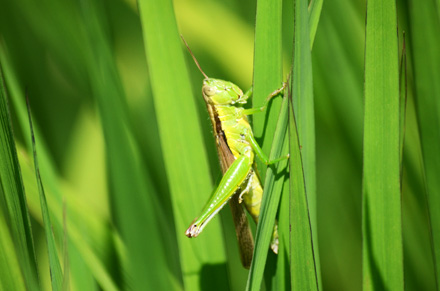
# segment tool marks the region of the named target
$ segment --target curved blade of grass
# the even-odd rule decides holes
[[[365,74],[364,149],[363,186],[363,286],[365,290],[403,290],[403,260],[400,188],[399,117],[399,80],[396,5],[394,1],[369,0],[367,8]]]
[[[162,146],[168,179],[170,186],[178,242],[185,289],[192,290],[199,290],[207,283],[220,289],[226,289],[228,285],[226,280],[225,255],[224,246],[219,221],[214,219],[198,238],[190,240],[184,234],[186,229],[202,207],[212,189],[212,182],[209,173],[208,162],[202,139],[199,122],[187,71],[171,0],[159,1],[144,1],[139,1],[140,15],[143,31],[146,55],[150,74],[155,106],[159,125],[160,141]]]
[[[6,91],[1,63],[0,65],[0,162],[0,180],[2,189],[1,194],[2,205],[5,202],[5,209],[7,209],[9,226],[10,226],[14,243],[16,246],[16,250],[27,288],[34,290],[39,289],[38,284],[38,275],[33,241],[31,227],[24,189],[21,175],[21,171],[17,156],[8,106]]]
[[[7,226],[3,211],[1,211],[0,214],[0,270],[2,270],[0,284],[0,290],[26,290],[24,280],[21,272],[19,263],[14,250],[14,244],[8,226]],[[0,186],[0,192],[2,189]],[[1,185],[1,179],[0,182]]]
[[[412,58],[414,66],[417,116],[419,123],[426,185],[429,214],[430,218],[433,249],[434,264],[436,275],[436,279],[437,289],[440,288],[440,211],[438,211],[438,205],[440,205],[440,179],[437,178],[440,171],[440,157],[439,153],[440,147],[440,71],[440,52],[438,48],[440,47],[440,39],[438,36],[440,33],[440,15],[435,13],[436,9],[434,1],[425,1],[422,3],[415,1],[409,1],[409,5],[408,9],[411,20],[411,36]],[[437,12],[439,12],[440,6],[437,6]]]
[[[67,226],[67,222],[66,205],[64,200],[63,203],[63,228],[64,232],[63,239],[63,283],[62,290],[65,291],[70,291],[70,265],[68,247],[68,237]]]
[[[35,171],[36,177],[40,198],[41,211],[43,217],[44,227],[48,252],[50,272],[52,290],[62,290],[63,282],[63,276],[54,238],[52,231],[53,229],[50,217],[47,203],[43,185],[40,173],[37,155],[34,132],[32,122],[29,100],[27,98],[27,104],[29,123],[32,144],[34,164]]]
[[[98,236],[108,237],[108,233],[104,230],[100,229],[102,227],[99,222],[94,219],[76,221],[78,218],[78,209],[82,209],[85,213],[89,214],[94,210],[74,200],[70,200],[71,205],[68,209],[75,213],[68,214],[69,219],[69,244],[74,244],[69,247],[70,256],[69,261],[69,269],[72,270],[72,264],[79,263],[77,267],[82,266],[84,274],[76,278],[81,281],[72,280],[74,286],[87,286],[89,289],[95,286],[95,282],[82,282],[85,280],[90,280],[91,277],[96,279],[104,290],[118,290],[115,283],[108,270],[104,265],[103,250],[106,246],[100,242],[96,242],[94,237],[89,237],[89,232],[96,232]],[[26,184],[31,214],[36,217],[40,214],[36,207],[40,208],[39,193],[36,184]],[[24,181],[29,181],[35,178],[34,167],[28,163],[29,158],[20,154],[19,156]],[[51,217],[54,218],[54,229],[58,228],[58,225],[62,219],[62,212],[49,208]],[[47,196],[48,201],[48,205],[57,205],[54,201],[54,194],[50,192]],[[22,148],[18,147],[22,154],[26,151]],[[73,277],[72,271],[71,276]]]
[[[172,275],[167,265],[167,254],[161,235],[156,235],[162,232],[160,228],[163,222],[157,219],[157,213],[160,209],[154,198],[156,194],[150,180],[141,164],[139,150],[134,142],[133,134],[128,117],[121,81],[119,77],[109,41],[106,34],[107,20],[103,13],[104,9],[103,3],[98,1],[83,1],[82,6],[82,11],[87,30],[90,48],[89,70],[92,83],[92,87],[100,112],[105,140],[112,194],[117,225],[127,249],[128,259],[128,269],[125,275],[130,275],[124,283],[126,288],[141,289],[146,287],[161,290],[170,290],[174,288],[172,284]],[[148,262],[154,262],[155,267],[151,268]]]
[[[81,281],[81,285],[88,281],[91,273],[105,290],[117,290],[116,286],[104,264],[103,258],[103,254],[106,242],[105,240],[109,235],[108,223],[91,215],[83,215],[93,210],[82,200],[77,200],[74,191],[67,191],[63,187],[63,192],[69,200],[69,232],[71,240],[74,246],[69,246],[69,248],[73,248],[75,253],[79,252],[80,256],[75,257],[70,264],[72,278],[75,274],[74,268],[82,270],[82,274],[78,274],[77,281]],[[54,225],[56,230],[62,228],[62,213],[58,210],[62,209],[62,198],[59,180],[55,171],[51,157],[43,141],[40,139],[36,142],[39,149],[40,165],[42,174],[45,178],[48,191],[48,204],[53,206],[48,209],[51,211],[51,217],[55,219]],[[19,86],[13,70],[6,57],[4,50],[0,48],[0,58],[7,73],[6,78],[8,86],[11,90],[11,96],[20,125],[23,131],[28,131],[29,123],[26,110],[25,98]],[[31,188],[27,185],[30,209],[36,212],[40,204],[37,191],[29,191]],[[27,167],[23,166],[22,171],[24,181],[29,181],[34,180],[35,175],[30,166],[21,161],[27,157],[19,156],[21,165],[25,164]],[[33,131],[40,136],[37,123]],[[85,264],[88,268],[83,270]],[[27,147],[32,148],[31,143]],[[55,233],[60,233],[63,231],[59,231]]]
[[[315,37],[318,26],[324,0],[311,0],[309,5],[308,7],[309,17],[309,21],[310,41],[310,46],[312,50],[315,38]]]

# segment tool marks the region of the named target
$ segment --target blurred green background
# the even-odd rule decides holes
[[[224,211],[199,239],[210,245],[211,251],[204,250],[193,240],[186,242],[202,256],[213,260],[192,277],[193,268],[181,265],[183,232],[176,232],[176,221],[188,226],[191,221],[180,221],[188,212],[195,217],[200,206],[179,212],[175,210],[179,202],[170,194],[177,185],[170,184],[163,155],[170,145],[164,146],[159,133],[160,123],[157,118],[147,60],[141,23],[136,0],[87,1],[25,0],[12,1],[0,0],[0,59],[8,95],[14,133],[30,215],[41,289],[51,289],[48,255],[33,164],[25,102],[25,91],[29,98],[36,135],[41,171],[60,259],[64,260],[62,249],[67,249],[69,259],[70,289],[75,290],[141,289],[151,283],[149,287],[184,289],[183,284],[195,280],[200,289],[241,290],[246,286],[247,272],[240,265],[229,209]],[[362,286],[362,172],[364,64],[366,1],[333,0],[324,2],[312,53],[315,106],[317,181],[317,214],[322,283],[323,290],[360,290]],[[402,205],[405,290],[436,290],[436,285],[428,210],[428,195],[438,195],[440,190],[426,185],[433,168],[425,169],[422,151],[425,141],[420,134],[426,124],[420,124],[421,105],[417,108],[417,98],[429,94],[434,102],[431,107],[439,112],[440,54],[440,3],[433,1],[397,0],[399,48],[402,49],[402,31],[406,32],[406,47],[408,55],[408,92],[403,160]],[[210,0],[175,0],[173,4],[179,32],[183,34],[204,70],[209,76],[232,81],[246,91],[252,84],[256,1]],[[205,201],[220,173],[210,122],[200,92],[202,77],[185,50],[195,105],[197,126],[182,134],[202,133],[207,165],[203,181],[194,173],[201,201]],[[290,68],[292,45],[286,28],[283,48],[285,72]],[[427,122],[438,136],[438,114]],[[439,144],[434,140],[430,151],[439,154]],[[282,28],[294,25],[286,17]],[[293,7],[285,0],[283,13]],[[105,135],[115,145],[106,147]],[[188,169],[175,167],[174,171],[187,173]],[[152,261],[145,261],[143,255],[152,254]],[[176,144],[176,155],[185,150]],[[170,103],[180,95],[169,94]],[[131,258],[138,261],[133,268]],[[163,67],[163,74],[172,68]],[[7,274],[0,270],[0,279]],[[190,163],[199,164],[197,159]]]

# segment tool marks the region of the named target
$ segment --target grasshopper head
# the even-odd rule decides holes
[[[206,102],[215,105],[228,105],[238,103],[242,104],[246,103],[247,96],[243,95],[242,90],[236,85],[230,82],[225,81],[217,79],[207,78],[204,81],[202,89],[203,96]]]

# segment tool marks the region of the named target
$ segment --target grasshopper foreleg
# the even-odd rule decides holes
[[[289,154],[286,155],[272,160],[270,160],[258,144],[252,134],[247,133],[246,135],[246,139],[250,144],[252,148],[261,161],[262,161],[267,165],[271,165],[273,164],[289,158]]]
[[[283,93],[285,88],[287,87],[287,83],[283,83],[283,86],[269,94],[265,101],[264,105],[260,107],[247,109],[243,110],[243,113],[246,115],[251,115],[256,113],[263,112],[267,107],[270,101],[275,97]],[[246,94],[250,91],[252,95],[252,87]]]

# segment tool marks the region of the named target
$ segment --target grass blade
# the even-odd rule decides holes
[[[362,232],[361,214],[362,182],[363,100],[365,21],[365,3],[342,0],[325,2],[313,50],[313,73],[317,139],[317,191],[320,263],[323,289],[330,289],[334,286],[342,290],[360,290],[362,286]]]
[[[124,282],[125,288],[141,289],[147,287],[155,289],[172,290],[174,279],[167,265],[167,253],[161,235],[150,235],[150,233],[161,234],[160,229],[165,221],[156,218],[160,210],[158,203],[154,198],[156,194],[151,181],[146,174],[141,162],[139,150],[135,142],[129,120],[123,90],[107,35],[107,20],[103,12],[103,3],[98,1],[85,1],[82,10],[85,22],[88,29],[88,37],[90,48],[89,70],[91,74],[93,89],[100,111],[106,145],[106,151],[109,164],[109,180],[111,181],[112,193],[111,199],[113,200],[117,225],[127,249],[127,256],[128,268]],[[140,220],[148,231],[140,231],[137,227]],[[150,268],[146,262],[155,262],[155,268]],[[144,247],[147,240],[149,244],[148,248]]]
[[[27,98],[28,113],[30,132],[31,136],[33,153],[35,173],[39,191],[40,197],[40,203],[42,212],[48,252],[51,281],[52,290],[62,290],[63,282],[63,276],[54,238],[52,231],[53,229],[50,217],[42,180],[40,174],[39,164],[38,163],[36,146],[34,132],[32,122],[29,100]]]
[[[63,205],[63,228],[64,232],[63,239],[63,283],[62,290],[65,291],[70,291],[70,265],[68,248],[68,244],[69,238],[68,240],[67,224],[66,205],[64,200]]]
[[[282,64],[278,64],[277,44],[281,38],[280,29],[276,24],[281,15],[275,14],[277,6],[265,7],[261,0],[261,9],[257,7],[257,20],[255,54],[254,89],[254,104],[259,104],[255,101],[265,97],[262,92],[258,93],[259,87],[264,88],[268,94],[275,84]],[[265,181],[265,192],[262,203],[261,218],[270,215],[270,218],[266,218],[268,222],[273,223],[279,198],[282,190],[284,179],[282,175],[274,182],[271,170],[268,170],[269,175]],[[261,229],[266,229],[270,234],[270,227],[262,220],[257,227],[257,234],[256,247],[254,257],[260,252],[263,257],[255,259],[248,280],[248,288],[259,288],[261,280],[260,275],[264,269],[263,265],[266,261],[267,252],[263,251],[267,248],[265,241],[270,238],[264,238],[264,242],[259,242],[259,238]],[[277,128],[271,151],[271,158],[281,156],[287,147],[287,139],[281,133],[287,124],[288,113],[287,108],[287,100],[285,100],[284,108],[280,112]],[[278,112],[277,110],[279,102],[271,105],[272,115],[270,112],[263,116],[254,116],[254,131],[258,138],[260,131],[263,136],[272,136],[274,125],[274,113]],[[322,0],[310,7],[311,19],[315,24],[313,31],[306,30],[305,33],[310,33],[310,38],[308,35],[306,45],[309,51],[309,59],[310,77],[311,71],[310,51],[309,46],[313,44],[313,41],[309,42],[309,39],[314,39],[322,5]],[[308,142],[313,145],[312,150],[308,152],[313,158],[309,159],[311,171],[310,176],[314,176],[314,135],[313,122],[311,122],[312,130]],[[309,108],[312,112],[303,115],[310,116],[313,121],[313,96],[310,96]],[[283,172],[284,166],[281,162],[277,171],[279,173]],[[272,201],[270,207],[265,206],[266,200]],[[266,146],[263,140],[263,150],[270,147],[266,142]],[[265,45],[258,46],[258,41],[265,41]],[[311,203],[316,206],[316,198],[313,198]],[[316,224],[316,212],[313,210],[314,220]],[[269,208],[272,214],[266,213],[266,208]],[[282,138],[285,138],[285,144],[281,150],[283,144]],[[307,4],[306,11],[303,15],[307,15]],[[310,81],[309,85],[311,89],[312,82]],[[315,185],[314,179],[310,182]],[[270,192],[272,196],[265,194]],[[258,23],[259,15],[261,20]],[[284,232],[281,228],[279,232]],[[264,11],[259,14],[258,11]],[[270,54],[270,58],[266,57]],[[316,189],[313,185],[312,189]]]
[[[367,8],[365,70],[365,102],[364,125],[364,157],[363,180],[363,286],[365,290],[389,289],[394,290],[403,290],[403,259],[400,186],[399,119],[399,81],[396,6],[394,1],[369,0]]]
[[[282,80],[282,1],[261,1],[257,1],[255,36],[254,61],[253,87],[254,93],[252,99],[253,107],[261,106],[268,94],[281,86]],[[248,279],[247,288],[251,290],[260,288],[263,274],[267,264],[268,249],[277,210],[284,182],[285,175],[280,175],[275,178],[273,169],[267,169],[267,175],[265,180],[266,166],[257,159],[261,176],[264,181],[264,191],[259,223],[257,227],[256,238],[256,247],[254,251],[254,259],[252,263]],[[264,152],[269,153],[271,158],[278,157],[286,153],[286,148],[282,149],[285,128],[277,128],[277,122],[282,102],[281,98],[275,98],[271,103],[266,111],[262,114],[253,115],[253,131]],[[287,163],[283,162],[276,165],[277,173],[284,173]],[[277,130],[278,136],[282,140],[272,142],[272,138]],[[280,146],[277,151],[271,148]],[[279,228],[280,235],[285,231]],[[276,276],[281,274],[283,272],[276,272]],[[268,272],[267,276],[271,276]]]
[[[291,276],[292,288],[296,290],[320,290],[320,275],[317,233],[316,198],[315,130],[314,121],[314,104],[311,53],[311,33],[307,16],[307,1],[301,0],[295,0],[294,5],[295,16],[294,31],[293,75],[291,87],[292,97],[289,115],[290,151],[291,155],[290,166],[290,203],[291,207],[290,224],[292,228],[290,238],[291,264]]]
[[[407,74],[407,58],[406,49],[405,32],[403,32],[403,36],[402,53],[400,60],[399,79],[400,80],[399,87],[399,93],[400,97],[399,104],[399,134],[400,138],[399,142],[400,146],[399,145],[400,153],[400,170],[401,184],[402,182],[403,158],[403,150],[405,135],[406,112],[407,102],[407,93],[408,89]]]
[[[260,290],[267,258],[270,243],[277,210],[282,190],[284,179],[284,174],[279,170],[286,168],[287,161],[281,161],[276,168],[270,166],[266,172],[266,178],[264,184],[264,189],[263,198],[261,206],[259,222],[257,226],[256,236],[256,240],[253,259],[250,270],[246,290]],[[286,153],[288,139],[286,137],[287,121],[288,117],[287,112],[288,99],[284,97],[275,132],[273,145],[271,150],[270,159],[281,156]],[[278,175],[282,178],[276,177]],[[280,232],[284,230],[279,230]]]
[[[200,237],[190,240],[184,234],[195,214],[201,209],[212,189],[212,184],[208,166],[208,162],[202,139],[201,132],[189,79],[173,9],[172,1],[139,1],[140,15],[143,31],[146,55],[150,74],[155,107],[159,126],[160,140],[162,146],[175,217],[176,232],[185,289],[192,290],[200,290],[205,284],[214,285],[220,289],[226,289],[228,284],[223,278],[227,275],[225,265],[225,251],[219,221],[214,218]]]
[[[307,204],[310,219],[312,240],[314,253],[313,252],[316,275],[318,282],[319,290],[321,288],[320,261],[318,251],[317,216],[316,177],[315,127],[315,120],[313,86],[312,70],[311,47],[314,29],[310,30],[309,25],[310,16],[307,18],[307,1],[299,0],[294,1],[294,16],[295,20],[294,27],[294,43],[293,66],[292,101],[296,125],[299,137],[305,182],[305,189],[307,189]],[[319,13],[315,12],[319,5],[310,12],[318,14],[314,17],[319,17]]]
[[[425,1],[422,3],[415,1],[409,1],[408,11],[411,18],[411,37],[412,57],[415,76],[415,96],[418,122],[420,130],[425,179],[431,228],[431,233],[433,246],[434,268],[435,267],[437,290],[440,286],[440,211],[438,211],[438,205],[440,205],[440,181],[437,174],[440,173],[440,157],[439,153],[440,137],[440,108],[439,104],[440,92],[440,84],[438,81],[440,77],[440,53],[438,49],[440,46],[440,40],[438,36],[440,32],[440,15],[436,13],[436,9],[434,1]],[[440,7],[437,5],[437,12],[439,11]]]
[[[8,175],[9,179],[15,176],[15,182],[21,182],[21,175],[11,173],[11,167],[18,167],[18,159],[16,164],[5,161],[5,154],[9,151],[8,156],[13,158],[15,147],[15,143],[11,139],[8,143],[8,136],[12,138],[11,124],[8,105],[6,101],[6,92],[3,77],[2,67],[0,65],[0,123],[1,129],[0,137],[1,141],[0,170],[0,195],[1,199],[0,208],[0,270],[2,270],[0,285],[0,289],[5,290],[25,290],[25,282],[22,273],[22,267],[24,273],[28,272],[37,271],[30,269],[21,263],[20,265],[16,253],[18,251],[14,245],[14,241],[7,224],[6,217],[10,212],[7,208],[8,192],[14,185],[12,181],[8,181]],[[19,221],[9,220],[17,226],[11,226],[12,229],[19,227]],[[14,188],[20,185],[15,184]],[[34,275],[31,272],[30,276]],[[33,246],[31,250],[33,253]]]
[[[71,277],[76,275],[75,269],[80,271],[76,281],[80,281],[82,287],[87,280],[84,276],[88,278],[93,275],[105,290],[116,290],[115,284],[104,264],[105,251],[107,242],[105,239],[110,235],[107,221],[101,217],[95,217],[89,213],[94,210],[85,201],[76,199],[75,192],[71,189],[61,189],[59,179],[61,178],[56,174],[55,167],[45,143],[40,138],[37,142],[39,150],[40,169],[42,174],[45,178],[48,193],[47,197],[51,216],[54,220],[55,234],[62,233],[62,211],[62,194],[68,198],[69,204],[68,214],[69,218],[69,237],[70,251],[80,254],[78,256],[72,255],[73,259],[70,263]],[[22,131],[29,132],[29,123],[25,101],[25,96],[21,90],[14,72],[3,49],[0,49],[0,58],[4,65],[8,87],[11,91],[11,97]],[[30,208],[35,213],[39,211],[40,203],[37,189],[30,191],[35,186],[32,182],[32,185],[26,185]],[[19,156],[22,167],[23,181],[34,181],[35,175],[32,168],[29,164],[21,161],[27,157]],[[37,136],[41,136],[38,124],[34,124],[34,131]],[[33,148],[29,139],[25,140],[29,143],[27,148]]]
[[[261,106],[268,95],[282,85],[282,1],[276,1],[258,0],[257,4],[255,36],[254,61],[253,90],[252,103],[254,107]],[[261,177],[264,182],[264,192],[261,206],[259,222],[257,228],[254,254],[248,278],[247,289],[251,290],[260,289],[267,258],[267,255],[273,227],[284,180],[284,176],[277,177],[276,182],[272,171],[268,168],[266,180],[266,166],[256,159]],[[273,137],[276,129],[276,123],[282,102],[281,98],[275,98],[264,113],[253,116],[253,133],[265,153],[271,152],[270,157],[281,156],[281,147],[284,141],[275,142],[272,146],[272,139],[267,137]],[[284,127],[278,129],[278,135],[284,138],[287,121]],[[279,174],[285,168],[287,163],[282,163],[276,167]],[[269,150],[278,143],[279,148],[277,152]]]
[[[310,41],[310,47],[313,48],[313,46],[320,18],[323,4],[324,0],[311,0],[308,8],[309,14],[309,21]]]
[[[257,3],[257,9],[255,35],[254,64],[252,107],[261,106],[269,94],[282,86],[282,31],[281,26],[282,20],[282,0],[275,1],[259,0]],[[282,102],[280,97],[272,100],[265,113],[259,114],[253,116],[253,131],[264,152],[269,153],[272,145],[272,138],[275,131],[276,123]],[[262,180],[264,180],[266,170],[266,166],[257,159]]]
[[[38,288],[38,275],[33,241],[30,221],[22,179],[20,166],[18,161],[13,134],[11,121],[8,107],[7,98],[2,69],[0,64],[0,120],[1,124],[0,133],[0,167],[1,199],[2,205],[4,202],[8,215],[7,220],[11,229],[13,240],[16,247],[17,256],[21,266],[27,288],[34,290]]]
[[[290,238],[290,249],[291,255],[290,259],[291,273],[291,286],[292,290],[319,290],[319,288],[312,238],[312,231],[305,184],[305,180],[299,140],[293,107],[289,105],[289,116],[290,156],[289,166],[290,172],[290,223],[291,227]]]
[[[20,265],[14,251],[14,244],[4,216],[2,211],[0,214],[0,270],[2,270],[0,284],[0,290],[26,290],[24,280],[20,269]]]

